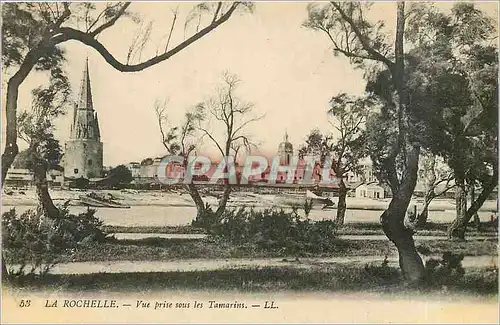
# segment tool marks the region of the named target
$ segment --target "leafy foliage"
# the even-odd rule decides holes
[[[110,170],[109,173],[108,177],[111,181],[112,182],[116,184],[125,183],[130,183],[133,179],[133,177],[131,171],[124,165],[118,165]]]
[[[465,272],[463,268],[461,263],[464,257],[464,254],[454,254],[450,252],[444,252],[441,259],[429,259],[426,263],[426,283],[433,285],[448,285],[457,281],[464,276]]]
[[[335,55],[343,54],[350,59],[351,63],[359,67],[366,66],[365,60],[378,60],[385,61],[381,57],[390,58],[394,56],[390,45],[391,41],[384,31],[385,23],[380,20],[374,23],[366,19],[365,12],[370,9],[372,3],[356,2],[332,2],[325,4],[321,4],[317,3],[308,5],[308,18],[302,26],[323,32],[327,35],[332,44]]]
[[[386,280],[389,280],[400,279],[401,275],[399,271],[396,268],[390,267],[388,261],[387,256],[385,256],[384,261],[379,265],[378,265],[371,263],[365,265],[365,271],[369,276]]]
[[[298,255],[305,254],[309,252],[328,252],[331,248],[335,246],[336,230],[336,226],[334,222],[330,220],[325,220],[313,222],[309,219],[304,219],[300,217],[296,209],[290,212],[274,209],[267,209],[260,211],[252,209],[238,208],[240,209],[226,209],[222,216],[222,221],[211,229],[211,235],[218,238],[237,244],[252,244],[261,249],[279,252],[283,254],[294,254]]]
[[[2,243],[6,264],[11,268],[9,275],[21,277],[27,275],[33,276],[37,274],[42,276],[48,273],[52,267],[56,265],[63,254],[70,254],[83,245],[90,242],[103,242],[108,236],[102,229],[102,222],[95,215],[95,210],[88,210],[77,215],[70,214],[66,205],[60,208],[60,215],[56,218],[48,218],[36,210],[28,210],[18,216],[14,208],[2,215]]]

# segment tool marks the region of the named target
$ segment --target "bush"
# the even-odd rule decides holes
[[[434,259],[432,258],[427,261],[425,266],[426,276],[426,280],[427,284],[432,285],[449,285],[454,283],[460,280],[464,276],[465,272],[462,266],[463,254],[455,254],[448,252],[444,252],[441,259]]]
[[[74,241],[79,244],[90,241],[95,242],[104,242],[109,235],[103,230],[103,222],[95,216],[96,210],[88,208],[86,212],[81,213],[77,215],[70,214],[66,205],[60,209],[60,215],[57,221],[62,232],[70,234]]]
[[[280,252],[284,254],[297,254],[311,252],[318,253],[330,251],[334,245],[333,241],[336,237],[336,227],[334,222],[329,220],[325,220],[314,222],[308,219],[302,219],[295,208],[290,213],[281,209],[266,209],[262,211],[258,211],[251,209],[240,208],[238,209],[227,209],[221,217],[221,222],[212,227],[210,234],[215,237],[229,241],[235,244],[253,244],[262,249]]]
[[[201,215],[197,215],[197,217],[192,221],[191,225],[196,228],[201,228],[205,230],[210,231],[211,228],[218,223],[218,217],[216,213],[212,210],[211,206],[207,203],[206,203],[204,211]]]
[[[62,256],[73,253],[78,247],[89,242],[104,241],[107,236],[101,229],[102,223],[95,216],[95,210],[88,210],[77,215],[70,215],[66,205],[60,209],[60,215],[56,218],[47,218],[36,210],[28,210],[18,216],[14,208],[3,214],[2,225],[2,243],[6,266],[10,266],[9,275],[16,277],[40,275],[46,275],[51,268],[57,264]]]
[[[389,266],[388,259],[385,255],[384,261],[379,265],[371,263],[365,264],[364,268],[366,273],[371,277],[389,281],[393,279],[400,279],[401,275],[398,269]]]

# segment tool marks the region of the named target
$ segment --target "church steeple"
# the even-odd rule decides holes
[[[83,73],[83,77],[81,83],[79,98],[77,106],[77,109],[82,109],[93,110],[93,102],[92,97],[90,77],[89,72],[88,58],[87,56]]]
[[[86,59],[83,72],[83,77],[81,81],[79,96],[74,104],[74,113],[70,131],[70,139],[66,141],[63,162],[65,178],[74,179],[84,178],[89,179],[102,177],[103,167],[103,143],[101,142],[98,118],[96,109],[94,110],[89,69],[88,59]]]
[[[70,139],[83,139],[100,141],[100,134],[99,125],[97,119],[97,114],[94,110],[93,103],[89,70],[88,58],[87,58],[84,65],[83,77],[81,81],[79,97],[74,109],[73,123],[71,127],[71,132]]]

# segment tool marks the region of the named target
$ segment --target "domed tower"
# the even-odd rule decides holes
[[[70,139],[66,142],[63,160],[64,170],[64,176],[67,178],[84,178],[88,179],[102,176],[103,168],[103,145],[100,139],[100,133],[97,115],[94,109],[93,104],[88,64],[87,58],[83,74],[78,102],[74,106],[73,119],[70,132]]]
[[[280,164],[285,165],[289,165],[291,160],[291,158],[293,155],[293,146],[289,141],[289,137],[287,132],[286,132],[284,137],[284,141],[279,144],[278,150],[278,154],[280,157]]]

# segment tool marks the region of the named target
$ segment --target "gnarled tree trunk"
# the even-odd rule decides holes
[[[38,208],[41,213],[45,216],[50,218],[54,218],[58,216],[59,212],[57,208],[54,204],[50,196],[48,189],[48,182],[46,177],[47,169],[46,165],[42,161],[33,168],[33,172],[34,180],[36,188],[36,192],[38,200]]]
[[[382,229],[390,241],[394,243],[398,251],[400,268],[405,279],[411,283],[418,283],[424,278],[424,266],[421,258],[416,250],[413,238],[413,230],[406,228],[404,222],[406,214],[416,182],[420,148],[415,145],[408,153],[407,161],[408,171],[397,191],[393,191],[393,197],[388,208],[381,216]]]
[[[477,230],[480,231],[481,226],[479,217],[477,211],[473,214],[473,223]],[[472,181],[471,187],[470,185],[470,189],[471,205],[475,200],[475,185]]]
[[[469,209],[466,208],[467,196],[465,189],[465,185],[457,187],[457,217],[450,226],[448,230],[448,235],[450,239],[465,240],[465,234],[467,225],[472,217],[476,214],[497,185],[498,183],[498,166],[494,166],[493,175],[491,176],[490,181],[485,183],[481,192],[471,205]],[[459,205],[459,199],[458,197],[460,191],[460,208]]]
[[[344,224],[345,220],[346,204],[347,188],[344,182],[343,178],[340,178],[339,187],[339,198],[335,223],[340,226]]]
[[[461,240],[465,240],[465,235],[467,224],[469,220],[467,217],[467,191],[464,179],[460,177],[456,177],[456,193],[455,197],[456,203],[456,217],[448,229],[448,236],[450,239]]]
[[[197,209],[197,213],[196,218],[195,220],[200,221],[205,216],[206,212],[205,204],[204,203],[195,185],[191,184],[188,184],[187,187],[188,192],[193,200]]]
[[[219,203],[216,213],[217,219],[219,220],[224,212],[226,208],[227,203],[232,190],[230,185],[228,184],[226,184],[224,190],[223,195]]]
[[[425,197],[424,205],[422,211],[418,214],[416,222],[416,227],[420,228],[425,226],[427,222],[428,218],[428,212],[429,206],[434,197],[433,193],[429,192],[428,192]]]

